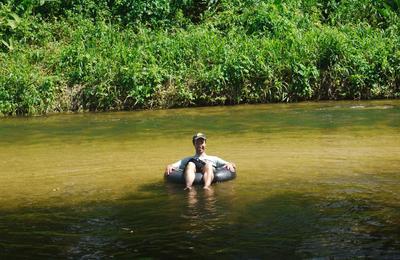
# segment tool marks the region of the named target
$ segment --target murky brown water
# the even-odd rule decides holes
[[[49,117],[0,119],[0,256],[10,258],[24,256],[78,258],[145,257],[163,258],[170,256],[185,258],[191,256],[236,258],[295,257],[300,258],[319,257],[352,258],[361,257],[384,258],[400,258],[400,100],[366,102],[331,102],[220,107],[134,112],[47,116]],[[190,193],[183,191],[181,186],[163,183],[162,175],[165,165],[192,153],[191,135],[199,130],[208,134],[208,153],[235,162],[238,167],[238,178],[233,181],[214,185],[212,192],[205,192],[200,188]]]

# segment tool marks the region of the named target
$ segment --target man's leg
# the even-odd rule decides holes
[[[185,191],[187,189],[189,189],[190,190],[193,183],[195,179],[196,166],[195,165],[193,162],[189,162],[186,166],[184,174],[186,185]]]
[[[212,164],[208,163],[206,163],[203,169],[204,173],[203,177],[204,183],[204,189],[209,189],[210,186],[213,180],[214,176]]]

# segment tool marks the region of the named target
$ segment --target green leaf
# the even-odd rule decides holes
[[[10,13],[10,17],[11,15],[13,17],[15,22],[18,23],[20,23],[21,19],[16,13]]]
[[[13,44],[12,39],[9,39],[9,43],[5,42],[7,41],[1,40],[1,41],[10,51],[13,50]]]
[[[12,29],[14,30],[17,26],[16,22],[14,21],[16,20],[8,20],[7,23],[8,21],[8,26]]]

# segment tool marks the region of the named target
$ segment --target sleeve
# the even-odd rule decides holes
[[[216,167],[218,168],[223,166],[228,163],[228,162],[218,157],[215,157]]]
[[[186,166],[187,162],[193,157],[186,157],[172,164],[172,167],[176,169],[181,168],[179,169],[183,169]]]

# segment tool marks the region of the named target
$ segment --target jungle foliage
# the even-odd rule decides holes
[[[292,102],[306,100],[399,98],[400,94],[400,0],[297,0],[289,1],[267,0],[24,0],[0,0],[0,115],[37,115],[59,111],[96,111],[178,107],[189,106],[276,102]]]

